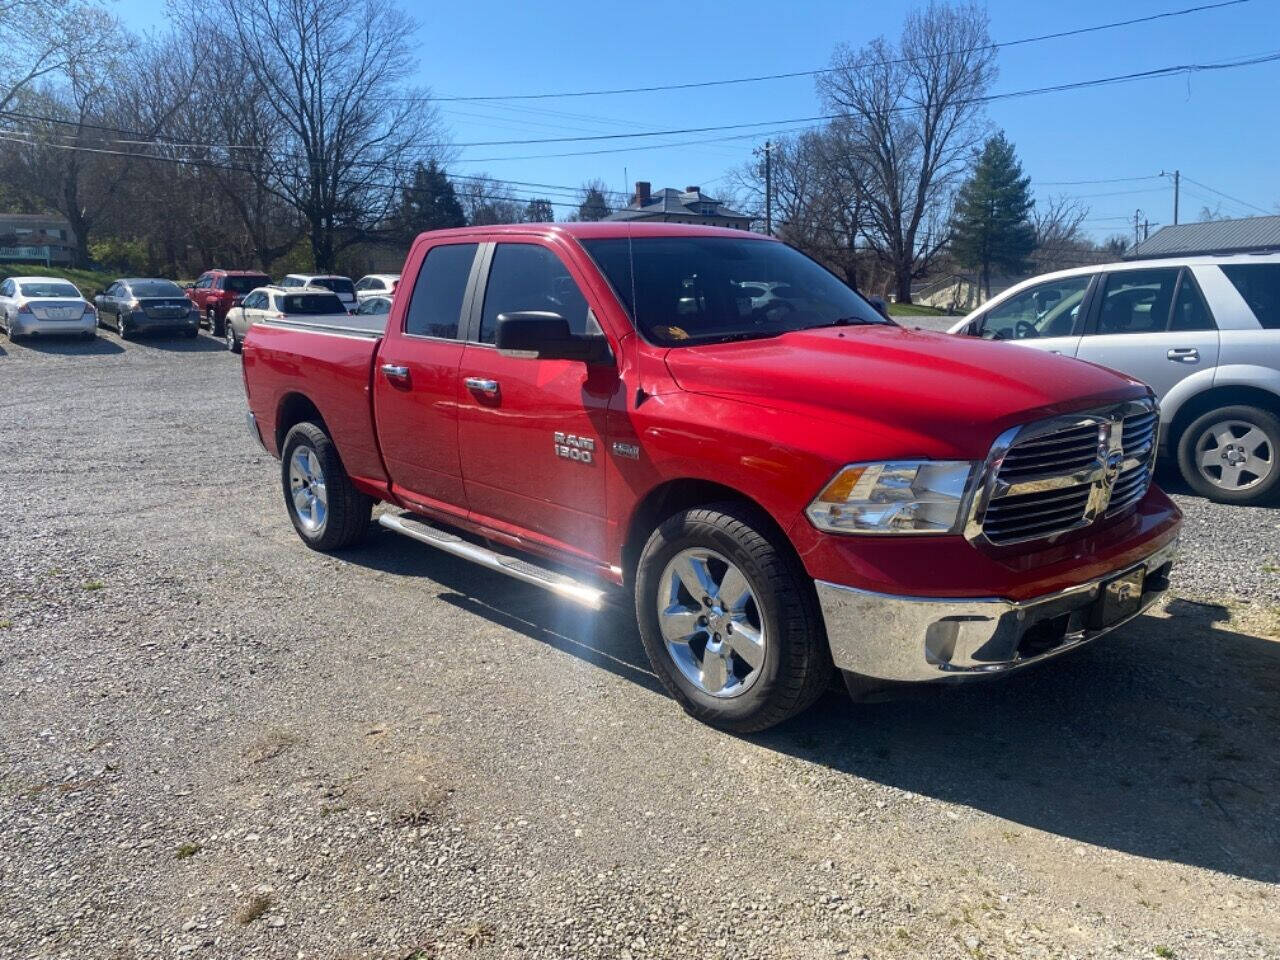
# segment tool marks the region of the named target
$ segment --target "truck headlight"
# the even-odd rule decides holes
[[[835,533],[897,534],[940,534],[958,532],[963,524],[963,509],[976,464],[966,461],[915,461],[854,464],[842,468],[807,508],[806,515],[818,529]]]

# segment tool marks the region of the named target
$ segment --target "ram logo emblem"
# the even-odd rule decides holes
[[[553,434],[555,455],[563,458],[580,462],[586,464],[590,464],[594,462],[595,440],[591,438],[578,436],[557,431]]]

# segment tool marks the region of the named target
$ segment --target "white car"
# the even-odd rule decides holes
[[[88,339],[96,338],[97,316],[94,306],[87,301],[73,284],[63,278],[31,276],[6,278],[0,285],[0,317],[10,340],[16,342],[23,337],[34,335],[78,335]]]
[[[342,301],[347,312],[353,312],[358,303],[355,286],[350,278],[344,276],[327,274],[289,274],[282,279],[279,286],[289,290],[327,290],[336,294]]]
[[[1182,475],[1194,490],[1221,503],[1258,504],[1280,495],[1280,255],[1237,255],[1126,262],[1077,268],[1032,278],[1000,294],[949,329],[951,333],[1008,341],[1094,362],[1147,382],[1161,401],[1160,441],[1162,448],[1175,455]]]
[[[268,321],[290,321],[306,323],[325,323],[344,322],[350,320],[350,315],[337,294],[325,289],[302,289],[274,285],[255,289],[246,295],[242,303],[228,310],[225,334],[228,349],[236,353],[240,352],[245,334],[253,324]]]
[[[372,297],[382,297],[391,298],[400,279],[400,274],[368,274],[355,283],[355,293],[358,301],[362,303]]]

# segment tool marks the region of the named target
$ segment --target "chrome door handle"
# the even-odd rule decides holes
[[[495,380],[476,377],[467,377],[464,381],[466,387],[470,390],[492,396],[497,394],[499,390],[499,383]]]
[[[387,363],[381,365],[380,370],[388,379],[401,380],[407,380],[409,376],[409,370],[407,366]]]
[[[1199,361],[1199,354],[1197,348],[1172,348],[1167,351],[1167,358],[1171,361],[1189,363],[1194,363]]]

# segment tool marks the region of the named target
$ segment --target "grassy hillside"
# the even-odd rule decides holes
[[[100,271],[78,269],[56,266],[46,268],[42,264],[22,263],[0,263],[0,277],[19,276],[46,276],[62,278],[68,280],[78,287],[84,296],[89,297],[97,290],[104,289],[119,278],[119,274]]]
[[[942,316],[946,314],[942,309],[930,306],[911,304],[889,303],[889,312],[891,316],[898,317]]]

